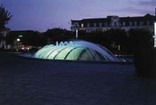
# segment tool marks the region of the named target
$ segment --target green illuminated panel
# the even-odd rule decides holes
[[[48,45],[46,46],[41,49],[36,53],[35,52],[35,57],[40,58],[40,57],[44,51],[54,46],[52,45]]]
[[[47,59],[50,54],[56,50],[57,50],[57,47],[53,47],[51,48],[50,48],[44,52],[44,54],[42,56],[43,59]]]
[[[71,47],[68,47],[59,52],[59,53],[55,58],[55,59],[64,60],[66,56],[74,47],[70,46]]]
[[[67,47],[64,46],[55,46],[56,48],[56,50],[51,53],[47,58],[48,59],[54,59],[57,54],[63,49]]]
[[[80,54],[84,49],[85,48],[79,47],[78,47],[74,49],[67,55],[66,60],[77,60]]]

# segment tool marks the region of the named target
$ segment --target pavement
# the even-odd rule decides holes
[[[156,80],[152,79],[142,78],[138,78],[135,73],[135,68],[134,64],[106,63],[99,63],[69,62],[65,62],[41,60],[27,59],[17,56],[17,54],[7,53],[0,53],[0,105],[156,105]]]

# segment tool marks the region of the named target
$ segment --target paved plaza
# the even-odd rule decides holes
[[[134,64],[123,64],[115,63],[117,64],[109,63],[95,63],[71,62],[49,61],[29,59],[23,58],[16,55],[18,54],[4,53],[0,53],[0,105],[156,105],[156,81],[153,79],[137,78],[135,72],[135,68]]]

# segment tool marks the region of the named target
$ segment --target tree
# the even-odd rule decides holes
[[[128,31],[129,35],[129,48],[133,54],[135,52],[138,50],[150,48],[154,47],[153,46],[153,35],[149,30],[141,29],[132,29]]]
[[[5,29],[5,24],[7,24],[9,20],[10,20],[12,16],[10,12],[7,11],[9,10],[6,10],[3,6],[2,4],[0,7],[0,31],[4,29]]]
[[[57,41],[61,41],[73,39],[73,32],[69,31],[65,29],[57,28],[51,28],[53,29],[49,29],[43,34],[49,39],[50,43],[52,43]]]

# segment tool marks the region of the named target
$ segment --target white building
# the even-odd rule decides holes
[[[121,29],[125,29],[126,31],[130,29],[143,28],[147,29],[153,32],[154,30],[154,22],[156,22],[156,16],[150,15],[151,14],[146,14],[145,16],[129,17],[110,16],[108,16],[105,18],[93,18],[89,19],[75,20],[71,20],[71,29],[72,31],[79,30],[83,30],[89,32],[97,30],[103,31],[108,30],[114,28]]]

